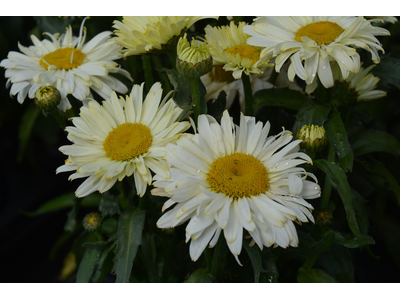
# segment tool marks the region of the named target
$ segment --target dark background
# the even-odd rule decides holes
[[[5,88],[5,76],[0,74],[0,136],[1,140],[0,155],[0,186],[0,255],[1,275],[0,282],[60,282],[59,276],[66,256],[72,245],[72,239],[57,249],[57,241],[64,233],[68,210],[64,210],[35,217],[28,217],[24,212],[36,210],[39,206],[62,194],[75,191],[80,182],[76,181],[68,182],[68,173],[55,174],[56,168],[63,164],[66,157],[58,151],[59,146],[70,144],[65,135],[51,118],[40,115],[35,124],[30,138],[23,155],[19,155],[19,128],[22,117],[33,101],[27,98],[22,105],[9,97],[9,90]],[[400,219],[399,208],[395,200],[389,199],[384,204],[371,201],[368,206],[368,211],[382,210],[382,219],[372,213],[370,234],[375,240],[376,244],[370,247],[371,253],[365,249],[357,250],[354,263],[356,282],[400,282],[400,263],[397,250],[399,246],[399,228],[396,228]],[[17,43],[27,46],[32,45],[29,35],[34,32],[42,40],[38,32],[45,24],[40,24],[41,18],[25,17],[0,17],[0,60],[6,58],[9,51],[18,51]],[[399,45],[399,29],[393,29],[390,44],[386,41],[387,51],[398,57]],[[111,30],[113,17],[101,17],[96,22],[96,31]],[[398,134],[400,128],[396,118],[400,115],[396,103],[395,111],[387,114],[394,120],[395,127],[393,134]],[[392,97],[397,98],[398,89],[394,87],[387,93]],[[74,33],[78,31],[81,19],[74,23]],[[383,99],[380,106],[389,105]],[[383,157],[389,163],[391,158]],[[62,26],[63,18],[57,26]],[[63,26],[59,32],[65,32]]]

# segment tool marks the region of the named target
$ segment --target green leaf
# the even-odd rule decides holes
[[[333,187],[337,190],[342,201],[344,206],[348,223],[350,228],[354,235],[358,236],[361,234],[358,225],[355,213],[354,202],[354,196],[351,189],[347,179],[346,174],[336,163],[327,161],[322,159],[314,160],[314,165],[323,171],[328,177]]]
[[[400,205],[400,187],[397,180],[396,179],[390,171],[380,162],[370,157],[370,161],[372,166],[376,173],[380,175],[381,177],[385,179],[385,186],[391,190],[395,195],[397,199],[398,204]]]
[[[257,247],[250,247],[247,243],[243,243],[243,245],[249,256],[254,270],[254,282],[257,283],[259,282],[260,273],[266,271],[262,268],[261,259],[260,253]]]
[[[306,100],[300,108],[296,116],[296,120],[292,132],[296,135],[297,130],[304,125],[315,125],[322,126],[328,118],[331,109],[329,105],[325,104],[318,104],[310,100]]]
[[[21,122],[19,128],[19,150],[17,158],[17,161],[20,162],[22,161],[32,130],[37,119],[40,113],[40,109],[35,105],[33,101],[29,101],[29,104],[27,108],[22,117]]]
[[[334,107],[328,120],[324,125],[328,138],[330,144],[335,150],[338,156],[341,167],[347,172],[352,171],[353,165],[353,151],[348,140],[346,129],[341,118],[339,111]]]
[[[333,244],[331,249],[322,253],[319,257],[318,262],[335,280],[344,283],[349,283],[354,282],[354,274],[353,259],[348,249],[336,244]]]
[[[329,275],[323,270],[314,268],[309,270],[306,269],[301,267],[298,271],[297,278],[298,282],[301,283],[335,283],[336,281]]]
[[[106,275],[110,274],[111,273],[114,262],[113,263],[114,255],[113,250],[114,250],[116,246],[116,242],[114,241],[113,243],[109,244],[109,247],[104,249],[98,261],[96,270],[93,276],[93,282],[99,283],[100,282],[104,282]]]
[[[335,242],[338,244],[343,246],[347,248],[357,248],[369,245],[375,244],[375,242],[373,238],[372,237],[365,234],[359,235],[352,239],[347,239],[344,237],[337,231],[331,230],[333,233],[335,237]]]
[[[93,249],[86,249],[82,259],[79,265],[78,271],[77,274],[77,283],[88,283],[90,280],[94,272],[95,267],[100,257],[101,252],[98,251]]]
[[[395,86],[400,89],[400,59],[396,58],[389,57],[385,57],[373,70],[372,73],[380,78],[381,82],[384,86],[389,87],[389,83]]]
[[[207,113],[212,116],[217,117],[221,115],[225,109],[226,105],[226,95],[225,91],[221,91],[217,99],[213,100],[207,102]]]
[[[141,243],[145,216],[145,211],[139,210],[132,206],[129,206],[121,213],[118,224],[117,237],[116,262],[116,283],[128,283],[134,259],[137,253],[138,248]]]
[[[379,131],[371,130],[366,130],[353,135],[349,139],[353,149],[355,157],[361,155],[374,152],[386,152],[392,154],[396,156],[400,155],[400,142],[393,136],[388,133]]]
[[[115,238],[111,238],[110,240],[103,242],[98,241],[90,242],[84,242],[82,245],[82,247],[89,249],[96,250],[100,252],[107,248],[109,248],[111,244],[113,244],[115,240]]]
[[[112,216],[115,214],[121,214],[119,206],[118,198],[112,194],[108,191],[107,192],[103,193],[99,204],[99,209],[103,217],[108,216],[106,215]]]
[[[66,17],[44,16],[34,16],[33,18],[35,19],[41,32],[48,32],[52,34],[57,33],[61,33],[65,32],[65,28],[69,25],[72,20],[71,18]]]
[[[184,282],[187,283],[211,283],[215,282],[215,279],[213,275],[209,273],[208,272],[206,269],[198,269],[190,275],[190,277]]]
[[[282,88],[280,89],[272,88],[270,89],[265,89],[257,91],[254,95],[254,99],[256,107],[264,105],[269,106],[279,106],[295,110],[299,110],[301,107],[309,98],[303,94],[298,91],[292,90],[288,88]]]
[[[156,267],[156,258],[157,254],[156,249],[156,245],[154,239],[154,235],[152,234],[147,234],[142,237],[142,245],[141,249],[144,260],[146,262],[145,265],[147,269],[148,277],[149,282],[155,283],[159,281],[158,279]]]
[[[75,203],[77,198],[75,197],[74,193],[67,193],[50,200],[41,206],[34,212],[23,212],[23,214],[30,217],[34,217],[48,213],[53,212],[72,207]],[[99,205],[100,195],[96,193],[93,193],[81,199],[81,207],[96,207]]]

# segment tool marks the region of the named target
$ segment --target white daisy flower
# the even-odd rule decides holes
[[[124,16],[122,22],[118,21],[114,21],[113,27],[117,29],[114,32],[116,42],[126,48],[121,51],[125,56],[143,54],[151,51],[164,50],[165,46],[174,38],[176,39],[176,43],[181,35],[196,22],[199,20],[207,18],[217,18],[215,17],[193,16]]]
[[[120,68],[115,61],[118,57],[117,51],[123,48],[110,39],[112,33],[108,31],[100,33],[85,44],[86,30],[83,26],[85,20],[82,21],[79,37],[73,37],[71,25],[66,30],[64,35],[45,33],[51,40],[46,39],[40,40],[32,34],[31,39],[34,45],[27,47],[17,44],[21,52],[10,51],[7,58],[1,61],[0,66],[6,68],[5,75],[8,79],[6,85],[8,89],[11,85],[10,96],[18,95],[17,99],[19,103],[23,103],[26,97],[33,99],[36,91],[42,86],[55,86],[60,92],[62,100],[58,107],[61,111],[65,111],[71,108],[67,95],[71,95],[82,101],[89,97],[93,97],[90,88],[106,100],[113,90],[124,94],[129,90],[121,81],[109,75],[109,73],[118,73],[126,76],[129,80],[133,81],[128,72]]]
[[[386,96],[387,92],[380,90],[376,90],[380,78],[374,76],[370,71],[377,65],[372,65],[365,69],[361,67],[359,72],[355,73],[351,73],[345,80],[340,72],[340,68],[335,61],[331,62],[331,67],[335,84],[336,85],[338,84],[345,85],[344,88],[349,92],[354,94],[354,100],[361,101],[367,101],[381,98]],[[317,82],[314,83],[306,87],[306,93],[310,94],[317,88],[318,84]]]
[[[214,65],[212,70],[201,78],[207,92],[205,97],[206,101],[217,99],[221,91],[225,91],[226,95],[226,109],[230,109],[237,95],[239,96],[239,102],[242,111],[245,111],[245,98],[243,84],[241,78],[237,79],[234,79],[231,71],[225,71],[222,67],[222,65]],[[272,68],[260,68],[261,74],[250,74],[250,81],[253,95],[260,90],[274,88],[274,87],[281,88],[288,87],[294,90],[303,90],[294,82],[290,82],[287,78],[287,63],[285,68],[283,67],[276,80],[275,85],[269,82],[269,79],[273,70]]]
[[[160,104],[163,90],[160,83],[154,83],[143,102],[143,85],[134,85],[131,94],[124,99],[121,96],[118,100],[116,93],[112,92],[111,97],[101,105],[94,101],[90,101],[87,107],[81,107],[80,117],[71,118],[74,126],[67,126],[68,138],[74,144],[60,147],[60,151],[69,156],[64,165],[59,167],[56,172],[77,171],[69,177],[70,180],[88,177],[76,190],[76,197],[84,197],[98,190],[101,194],[110,189],[118,179],[120,181],[125,177],[133,174],[138,195],[142,196],[145,192],[148,184],[152,182],[151,170],[163,178],[169,177],[169,166],[164,158],[167,144],[175,142],[190,125],[189,122],[175,122],[182,111],[171,98],[167,102],[168,94]]]
[[[171,198],[163,205],[163,211],[174,206],[159,219],[156,225],[160,228],[168,228],[178,226],[189,220],[186,230],[186,242],[190,241],[190,255],[193,261],[197,260],[207,245],[214,247],[222,231],[230,250],[240,264],[238,257],[242,248],[244,228],[253,238],[252,244],[256,243],[260,248],[274,246],[285,247],[298,245],[298,237],[293,222],[315,221],[310,211],[314,208],[303,199],[312,199],[320,196],[320,188],[318,184],[307,180],[308,175],[316,181],[316,177],[297,165],[312,162],[309,156],[298,151],[301,140],[292,141],[292,133],[285,130],[275,136],[268,137],[270,126],[269,121],[264,127],[262,122],[255,123],[255,118],[241,115],[240,126],[235,126],[227,111],[224,111],[220,126],[212,116],[200,115],[198,119],[198,132],[194,136],[181,138],[176,145],[168,144],[166,158],[171,165],[169,180],[155,175],[153,184],[156,188],[151,191],[153,195],[166,196]]]
[[[262,72],[260,68],[271,66],[273,66],[266,61],[260,63],[260,54],[261,48],[247,45],[246,41],[249,36],[243,32],[243,27],[247,24],[244,22],[240,22],[237,26],[232,20],[229,26],[214,27],[207,25],[205,29],[205,37],[209,46],[213,59],[214,65],[223,65],[224,70],[233,72],[232,74],[235,79],[241,78],[243,71],[247,76],[251,73],[261,74]]]
[[[327,88],[332,87],[334,83],[329,61],[336,61],[339,65],[343,78],[347,78],[349,74],[358,72],[360,68],[360,57],[355,48],[364,48],[370,52],[375,63],[380,61],[378,50],[384,51],[381,45],[375,36],[382,35],[390,35],[389,31],[383,28],[373,27],[370,22],[362,17],[303,17],[298,16],[294,17],[258,17],[252,25],[244,26],[243,31],[251,36],[247,41],[249,45],[264,47],[260,54],[263,60],[275,57],[275,66],[277,73],[289,57],[291,61],[288,72],[289,80],[293,81],[295,74],[309,85],[314,82],[317,74],[322,84]]]

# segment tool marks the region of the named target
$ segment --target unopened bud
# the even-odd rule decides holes
[[[316,224],[324,226],[328,226],[332,224],[333,222],[333,215],[331,210],[327,209],[321,209],[317,211],[316,212],[316,216],[315,218]]]
[[[194,39],[193,38],[190,44],[187,39],[186,40],[186,34],[178,40],[177,51],[177,56],[176,67],[178,71],[189,77],[194,78],[198,78],[201,76],[206,74],[211,71],[213,64],[213,60],[210,51],[206,42],[203,43]]]
[[[36,91],[34,100],[36,105],[43,111],[47,113],[48,112],[52,111],[61,101],[61,96],[59,91],[55,87],[49,86],[43,86]]]
[[[311,125],[305,125],[297,131],[296,138],[302,140],[301,147],[307,151],[311,151],[318,152],[322,150],[326,146],[327,142],[327,136],[325,130],[323,126]]]
[[[100,225],[101,221],[101,217],[99,213],[98,213],[93,212],[86,215],[83,220],[83,225],[86,230],[90,231],[94,231],[98,229]]]

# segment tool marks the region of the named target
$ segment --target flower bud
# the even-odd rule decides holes
[[[319,152],[320,151],[326,146],[327,142],[327,136],[325,130],[323,126],[311,125],[305,125],[297,131],[296,138],[302,140],[302,142],[300,146],[307,151]]]
[[[316,224],[324,226],[328,226],[332,224],[333,222],[333,216],[332,211],[331,211],[328,209],[321,209],[317,211],[316,210],[316,214],[315,221],[316,219]]]
[[[83,220],[83,225],[86,230],[90,231],[94,231],[98,229],[100,225],[101,221],[101,217],[99,213],[98,213],[93,212],[86,215]]]
[[[178,71],[189,77],[194,78],[198,78],[201,76],[206,74],[211,71],[213,64],[213,60],[210,51],[206,42],[202,43],[193,39],[190,44],[186,38],[186,34],[178,40],[177,51],[177,56],[176,67]]]
[[[48,112],[52,111],[61,101],[61,96],[59,91],[55,87],[49,86],[43,86],[36,91],[34,100],[36,105],[43,111],[47,113]]]

